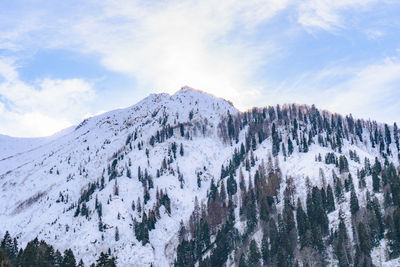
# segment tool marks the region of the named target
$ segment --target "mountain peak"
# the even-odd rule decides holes
[[[212,96],[211,94],[207,93],[206,92],[199,89],[196,89],[186,85],[182,87],[173,95],[176,95],[207,95]]]
[[[182,98],[186,99],[188,98],[196,101],[203,102],[218,102],[223,106],[227,105],[227,109],[232,109],[231,112],[237,111],[237,110],[231,102],[223,98],[218,97],[212,94],[199,89],[196,89],[186,85],[182,87],[180,87],[182,88],[170,97],[173,99],[182,99]]]
[[[199,91],[201,91],[187,85],[183,85],[185,86],[182,86],[180,90],[183,90],[181,91],[186,90],[194,90],[197,91],[195,90]]]

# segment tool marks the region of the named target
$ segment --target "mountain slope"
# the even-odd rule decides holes
[[[139,151],[137,146],[149,147],[150,136],[160,129],[170,125],[174,126],[181,122],[192,125],[191,136],[202,136],[193,140],[188,140],[184,137],[175,138],[182,143],[188,157],[177,159],[182,175],[187,176],[185,187],[189,190],[175,190],[180,187],[178,179],[169,172],[154,181],[155,186],[168,191],[171,197],[180,201],[172,202],[172,213],[182,215],[171,217],[162,215],[157,231],[150,232],[155,245],[164,245],[176,231],[180,220],[193,206],[192,193],[205,195],[205,190],[197,192],[196,178],[190,179],[197,169],[210,168],[210,173],[215,173],[221,166],[213,164],[230,155],[228,151],[214,149],[222,146],[217,137],[217,130],[220,117],[228,112],[237,113],[234,107],[227,102],[188,88],[184,88],[172,96],[166,94],[152,95],[128,109],[113,111],[84,121],[71,133],[31,151],[5,159],[0,162],[2,193],[0,215],[1,227],[20,237],[22,244],[38,236],[53,244],[62,251],[69,246],[77,252],[77,257],[93,263],[100,251],[106,251],[114,239],[114,229],[118,226],[122,238],[117,246],[120,264],[137,259],[144,264],[157,260],[164,261],[163,249],[155,248],[155,256],[150,245],[142,249],[132,249],[132,246],[138,246],[139,242],[131,242],[135,239],[132,227],[132,219],[141,215],[133,212],[131,208],[132,201],[137,201],[138,196],[143,195],[143,186],[136,176],[139,165],[155,178],[156,168],[160,167],[163,159],[168,153],[170,142],[157,145],[149,151],[149,160],[143,147]],[[88,204],[91,220],[74,216],[75,209],[68,210],[73,206],[89,183],[98,182],[102,176],[106,176],[105,188],[97,193],[99,202],[105,204],[113,193],[114,180],[108,184],[108,175],[103,173],[111,162],[114,153],[118,153],[118,157],[124,156],[125,159],[118,163],[118,182],[120,189],[119,196],[113,196],[109,205],[103,205],[104,223],[111,230],[105,231],[102,242],[94,207],[94,195]],[[128,179],[122,170],[130,162],[133,179]],[[150,190],[152,197],[145,207],[152,207],[155,196],[155,187]],[[132,150],[126,144],[129,135],[136,135],[137,139],[131,142]],[[57,202],[63,194],[64,201]],[[193,119],[189,119],[189,113],[193,113]],[[76,239],[78,235],[85,239]],[[117,219],[119,213],[121,220]]]
[[[302,265],[308,261],[301,254],[317,255],[326,264],[336,265],[340,260],[336,252],[334,232],[340,229],[340,216],[346,226],[350,246],[359,247],[360,238],[350,225],[368,222],[367,193],[378,199],[383,217],[388,218],[396,215],[396,196],[391,190],[397,181],[384,183],[385,171],[391,162],[397,171],[399,164],[398,130],[372,121],[355,120],[350,116],[344,117],[307,106],[290,105],[264,108],[241,113],[228,102],[185,86],[173,95],[163,94],[151,95],[132,107],[113,111],[87,119],[68,133],[50,140],[26,145],[26,149],[16,149],[11,154],[9,145],[0,162],[0,236],[7,230],[24,246],[37,236],[61,251],[71,247],[77,259],[82,259],[88,265],[95,262],[101,253],[109,250],[117,259],[118,266],[147,266],[151,264],[158,266],[180,265],[189,259],[196,262],[220,261],[231,265],[240,263],[242,255],[248,261],[252,257],[242,252],[253,247],[251,240],[261,248],[264,235],[271,241],[269,224],[273,218],[279,223],[279,214],[291,210],[296,214],[298,198],[305,210],[308,206],[307,198],[315,195],[318,189],[327,192],[328,184],[335,193],[333,210],[325,210],[329,229],[321,238],[325,248],[323,253],[310,246],[293,245],[293,255]],[[370,250],[372,254],[371,260],[362,253],[351,255],[353,265],[357,258],[366,263],[397,265],[396,260],[386,261],[397,256],[388,245],[389,238],[380,238]],[[209,241],[199,254],[187,256],[191,249],[184,247],[195,239],[200,216],[209,228]],[[235,228],[235,241],[219,255],[227,254],[226,258],[216,258],[224,225]],[[354,193],[357,197],[359,210],[352,213]],[[384,210],[385,199],[389,193],[393,201]],[[325,226],[311,220],[311,214],[306,214],[310,224],[314,223],[323,230]],[[373,172],[377,160],[382,166],[378,174]],[[385,227],[385,235],[395,228],[388,223]],[[373,182],[379,176],[381,183],[377,189]],[[269,263],[274,266],[279,259],[274,256]],[[342,184],[343,190],[337,194],[338,183]],[[257,197],[249,202],[253,193]],[[368,225],[367,233],[373,232]],[[14,144],[23,144],[15,139]],[[300,226],[296,221],[295,230]],[[255,215],[248,213],[254,209]],[[7,144],[12,143],[5,137]]]

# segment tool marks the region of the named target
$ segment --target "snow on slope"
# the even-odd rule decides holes
[[[22,153],[28,151],[33,150],[43,145],[53,141],[59,138],[72,132],[75,127],[72,126],[58,132],[52,136],[35,138],[24,138],[12,137],[0,134],[0,161],[11,157],[14,155]]]
[[[237,111],[229,102],[189,88],[185,87],[172,96],[165,94],[151,95],[132,107],[110,112],[85,120],[74,131],[51,142],[39,141],[32,149],[0,161],[0,231],[8,230],[14,235],[19,237],[20,244],[24,246],[36,236],[47,241],[61,251],[71,247],[77,258],[83,258],[86,263],[93,263],[101,252],[113,247],[121,267],[133,262],[140,266],[146,266],[152,262],[158,262],[159,266],[168,266],[172,259],[166,259],[164,252],[165,245],[175,236],[181,219],[187,220],[192,210],[194,197],[198,195],[200,200],[205,197],[207,185],[197,190],[196,171],[203,170],[211,176],[218,173],[223,160],[230,157],[231,148],[224,145],[217,136],[218,121],[229,112],[236,115]],[[156,229],[150,232],[151,243],[144,247],[136,240],[132,226],[132,217],[139,220],[139,215],[131,209],[132,201],[143,195],[143,188],[136,175],[138,166],[147,169],[154,178],[172,140],[183,144],[185,155],[175,161],[185,179],[185,190],[180,189],[180,184],[176,176],[166,174],[154,179],[155,188],[166,189],[172,201],[172,216],[161,214],[161,219],[157,222]],[[91,213],[88,220],[83,217],[73,217],[75,209],[67,209],[80,198],[81,190],[86,189],[89,182],[96,182],[107,168],[114,153],[119,152],[124,155],[124,160],[118,165],[125,166],[131,161],[132,179],[128,178],[124,172],[117,180],[120,188],[119,196],[113,196],[114,181],[107,183],[107,174],[105,190],[95,193],[103,206],[103,222],[109,229],[103,233],[103,240],[98,228],[98,222],[94,207],[95,197],[87,203]],[[199,136],[190,140],[180,136],[152,147],[148,145],[150,136],[160,129],[160,123],[165,120],[172,126],[182,123],[191,123],[193,131],[190,136]],[[131,150],[125,146],[127,135],[138,132],[138,139]],[[148,160],[144,149],[138,151],[137,146],[141,140],[150,151]],[[152,208],[155,197],[155,189],[150,189],[151,199],[145,207]],[[121,237],[119,241],[115,243],[114,235],[117,226]],[[68,201],[58,202],[61,194],[68,197]],[[189,113],[193,114],[192,120],[189,119]],[[204,130],[201,125],[208,125]]]
[[[201,201],[205,201],[211,177],[218,181],[222,164],[226,164],[232,157],[233,150],[244,140],[245,129],[239,134],[239,144],[225,144],[219,136],[218,125],[228,112],[233,115],[239,112],[228,102],[185,86],[172,96],[165,94],[153,94],[129,108],[112,111],[86,120],[68,133],[49,140],[30,140],[25,144],[22,139],[13,139],[9,137],[1,137],[0,142],[6,143],[0,162],[0,237],[6,229],[18,237],[21,245],[37,237],[46,241],[61,251],[71,247],[77,259],[81,258],[88,264],[95,262],[100,252],[112,249],[119,266],[147,266],[153,263],[157,266],[168,266],[172,264],[177,243],[177,234],[181,220],[187,221],[193,209],[195,196]],[[322,156],[333,150],[312,144],[308,153],[295,153],[286,159],[281,154],[278,158],[283,177],[294,176],[297,188],[294,198],[300,197],[303,201],[307,193],[306,176],[310,179],[311,184],[321,186],[320,169],[325,173],[327,183],[331,182],[334,166],[314,161],[319,152]],[[139,166],[153,176],[154,188],[150,190],[150,201],[144,206],[145,211],[152,208],[155,202],[156,187],[167,191],[171,201],[171,215],[161,208],[161,218],[157,221],[155,230],[150,231],[150,243],[145,246],[136,240],[133,228],[133,219],[141,220],[139,214],[131,208],[132,202],[143,196],[143,185],[137,178],[137,171]],[[91,183],[98,181],[103,175],[106,181],[104,190],[96,190],[87,204],[90,211],[88,219],[82,216],[74,217],[76,207],[70,206],[78,201],[82,191]],[[172,164],[172,169],[155,178],[164,158],[169,156],[172,141],[183,145],[185,156],[178,156]],[[365,143],[352,144],[345,142],[342,150],[348,157],[349,150],[356,150],[361,159],[368,157],[372,162],[377,154]],[[271,151],[271,141],[269,137],[253,152],[258,161],[251,171],[253,174],[262,160],[266,163]],[[174,127],[174,136],[166,141],[150,146],[150,138],[166,124]],[[113,195],[115,180],[108,181],[107,169],[116,153],[120,159],[117,164],[119,195]],[[103,208],[103,222],[107,229],[103,233],[98,230],[98,217],[95,210],[95,195]],[[338,210],[329,214],[330,227],[336,227],[338,215]],[[363,204],[365,191],[359,191],[357,178],[353,176],[359,199]],[[349,168],[353,174],[362,164],[349,160]],[[180,135],[179,123],[185,124],[185,131],[190,131],[190,138]],[[176,174],[178,167],[185,180],[182,190]],[[128,136],[137,133],[137,139],[131,142],[132,149],[127,143]],[[341,207],[350,220],[349,209],[345,201]],[[202,173],[202,187],[197,187],[197,173]],[[120,240],[115,242],[115,231],[118,226]],[[126,168],[132,171],[132,179],[127,177]],[[385,244],[373,251],[377,256]],[[240,229],[244,227],[239,220],[236,226]],[[379,257],[374,255],[375,262],[379,264]],[[280,195],[285,190],[282,185]],[[349,200],[349,192],[344,197]],[[142,141],[143,148],[138,150]],[[62,194],[64,201],[59,201]]]
[[[0,135],[0,159],[3,159],[18,153],[26,151],[34,148],[38,146],[42,143],[45,142],[46,138],[17,138],[11,137],[4,135]]]

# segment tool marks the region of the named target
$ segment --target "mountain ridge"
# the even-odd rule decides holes
[[[183,224],[190,229],[190,219],[197,199],[198,205],[205,205],[212,241],[227,218],[212,219],[215,208],[225,210],[209,199],[212,185],[225,188],[234,179],[237,185],[242,184],[240,172],[245,172],[244,188],[231,196],[235,228],[240,233],[246,233],[248,218],[240,211],[254,175],[264,169],[279,176],[279,185],[274,196],[270,198],[270,216],[285,209],[283,201],[289,176],[296,180],[296,190],[290,194],[293,202],[299,197],[305,203],[311,187],[327,188],[327,184],[335,186],[338,180],[347,181],[346,175],[352,173],[355,193],[360,199],[360,206],[366,205],[366,192],[374,188],[369,174],[365,187],[357,185],[360,180],[357,173],[364,168],[360,159],[388,161],[399,167],[398,131],[394,127],[368,120],[359,120],[318,109],[313,106],[289,104],[275,107],[255,108],[241,113],[229,101],[186,87],[173,94],[153,94],[128,108],[115,110],[84,120],[71,132],[33,149],[0,160],[0,190],[4,193],[0,197],[0,236],[7,230],[24,246],[37,236],[62,251],[70,247],[77,258],[88,264],[95,262],[100,253],[112,248],[111,252],[117,259],[118,267],[134,263],[138,266],[168,266],[179,263],[183,240],[194,240],[186,236],[182,239],[179,233]],[[338,208],[327,214],[330,230],[339,229],[339,212],[341,208],[347,225],[351,225],[354,219],[349,206],[350,188],[344,195]],[[373,248],[371,262],[378,264],[378,254],[383,253],[389,258],[387,242]],[[260,221],[253,231],[248,233],[261,248],[264,229]],[[239,260],[231,250],[226,265],[239,264]],[[146,213],[147,237],[139,233]],[[199,261],[211,256],[218,246],[209,248]],[[336,262],[331,246],[327,244],[327,253],[332,263]],[[378,190],[375,194],[383,205],[385,192]],[[343,174],[339,163],[345,160],[348,165]],[[262,221],[262,208],[256,207],[258,220]],[[338,179],[331,173],[340,171]],[[353,240],[352,232],[348,229],[348,236]],[[142,209],[138,213],[138,202]]]

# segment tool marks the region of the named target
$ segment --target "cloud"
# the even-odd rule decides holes
[[[400,122],[400,116],[398,112],[400,109],[400,104],[398,100],[400,97],[400,58],[394,57],[363,65],[350,65],[344,68],[340,65],[334,65],[319,71],[306,73],[290,82],[281,83],[275,90],[269,90],[269,92],[265,97],[260,99],[261,102],[266,99],[274,99],[274,103],[286,103],[315,104],[321,108],[340,113],[344,115],[352,113],[355,117],[360,118],[371,119],[386,123]]]
[[[261,88],[251,79],[255,71],[268,61],[268,57],[275,55],[280,48],[270,39],[255,35],[257,27],[267,22],[291,4],[291,0],[241,1],[236,0],[222,1],[208,1],[174,1],[145,3],[136,1],[119,1],[87,2],[80,8],[61,7],[48,5],[40,11],[28,7],[28,16],[24,13],[9,18],[9,27],[0,28],[0,45],[7,44],[7,49],[15,51],[34,51],[40,49],[60,49],[73,50],[79,53],[97,55],[100,62],[106,69],[132,77],[136,82],[136,90],[132,90],[132,99],[135,91],[160,92],[174,92],[184,85],[189,85],[232,100],[239,107],[244,106],[243,100],[247,94],[252,94]],[[65,88],[87,88],[81,80],[41,80],[32,85],[19,81],[15,69],[10,68],[8,75],[15,75],[0,86],[4,89],[0,92],[15,112],[24,113],[38,110],[42,114],[68,114],[68,122],[75,121],[77,115],[65,108],[75,97],[75,92]],[[60,104],[54,105],[51,100],[60,98],[69,99]]]
[[[2,122],[0,126],[0,133],[5,133],[18,136],[40,136],[49,135],[80,121],[83,115],[88,112],[87,104],[94,98],[95,93],[91,85],[87,82],[81,79],[70,79],[64,80],[47,78],[42,80],[38,80],[33,84],[28,84],[20,80],[16,68],[4,59],[0,61],[0,76],[4,79],[0,84],[0,118]]]
[[[376,120],[391,123],[395,121],[400,122],[400,116],[398,112],[400,109],[400,103],[397,101],[400,96],[400,58],[387,58],[382,61],[372,64],[355,71],[353,77],[344,83],[336,86],[330,89],[333,98],[329,106],[334,110],[339,110],[342,112],[348,113],[355,111],[358,116],[366,118],[371,117]],[[377,110],[371,115],[371,109]],[[340,92],[340,94],[333,93]]]
[[[335,1],[325,0],[309,0],[307,1],[303,1],[299,4],[298,9],[298,22],[305,27],[318,28],[329,31],[335,30],[335,28],[341,28],[349,25],[346,25],[345,14],[344,16],[345,11],[351,10],[359,12],[372,8],[373,4],[374,4],[380,1],[376,0],[339,0]]]
[[[183,85],[189,85],[228,99],[241,109],[256,105],[291,102],[320,103],[325,107],[329,107],[328,99],[334,103],[333,90],[343,91],[342,87],[334,87],[337,83],[343,86],[361,86],[361,82],[356,82],[357,73],[362,74],[362,67],[328,67],[316,73],[299,70],[302,74],[294,82],[289,78],[285,81],[276,80],[268,74],[268,69],[273,69],[276,62],[288,55],[302,51],[286,51],[298,48],[293,45],[304,31],[306,35],[322,30],[330,33],[354,26],[354,14],[368,13],[377,6],[378,0],[339,0],[335,1],[321,0],[271,0],[179,1],[175,0],[146,2],[125,0],[85,1],[72,0],[65,4],[44,2],[40,9],[32,6],[12,12],[0,13],[0,48],[23,56],[41,49],[61,49],[87,55],[93,55],[104,68],[134,79],[131,91],[123,98],[134,100],[151,92],[174,92]],[[1,84],[4,104],[3,113],[12,111],[14,115],[29,114],[34,112],[54,118],[60,114],[64,125],[76,122],[78,117],[87,114],[96,114],[98,110],[89,110],[85,104],[93,100],[94,90],[91,85],[81,79],[62,80],[58,79],[43,79],[30,84],[20,81],[15,64],[3,63],[0,59],[0,70],[4,80]],[[370,32],[361,31],[372,38],[378,38],[383,29],[372,23]],[[2,132],[19,134],[23,129],[8,131],[3,125]],[[115,102],[115,107],[120,106],[117,99],[106,99]],[[57,106],[52,99],[63,99]],[[338,99],[332,107],[340,107]],[[72,105],[80,108],[69,109]],[[119,88],[103,89],[111,91]]]
[[[166,1],[146,3],[138,1],[89,1],[84,4],[76,2],[80,8],[70,8],[75,5],[55,5],[47,4],[40,10],[29,8],[28,16],[24,13],[8,19],[16,25],[0,32],[0,43],[15,43],[14,50],[22,49],[31,50],[52,48],[74,50],[80,53],[97,55],[101,64],[109,70],[127,75],[135,79],[138,88],[146,88],[148,92],[173,92],[185,84],[231,99],[240,106],[243,98],[243,88],[254,90],[257,85],[252,83],[254,72],[269,60],[268,58],[278,54],[279,47],[270,37],[257,35],[257,29],[292,4],[294,0],[257,0],[241,1],[237,0],[217,1],[206,0],[202,1]]]
[[[137,83],[136,87],[151,91],[172,93],[183,85],[188,85],[205,90],[216,95],[228,98],[241,108],[248,106],[247,98],[262,93],[266,88],[256,77],[261,69],[281,55],[285,45],[280,39],[262,32],[272,20],[284,11],[297,12],[297,22],[307,29],[315,29],[332,30],[349,26],[346,20],[346,11],[362,12],[372,8],[378,0],[340,0],[336,1],[320,0],[294,1],[290,0],[241,1],[237,0],[217,1],[206,0],[202,1],[166,1],[147,3],[135,1],[111,1],[91,2],[80,9],[72,10],[66,8],[65,17],[54,19],[54,26],[50,29],[54,36],[47,34],[46,46],[73,49],[81,53],[90,53],[98,55],[101,64],[108,69],[134,78]],[[281,33],[291,29],[281,29]]]
[[[380,38],[384,36],[385,35],[384,31],[375,29],[369,29],[365,31],[365,33],[368,39],[373,40],[379,39]]]
[[[16,68],[12,67],[13,61],[10,59],[5,58],[1,58],[0,61],[0,74],[4,80],[9,81],[16,80],[18,76],[18,74],[15,69]]]
[[[148,6],[129,1],[123,3],[119,2],[109,1],[103,6],[101,13],[86,17],[73,25],[71,35],[75,41],[80,43],[80,49],[100,55],[101,63],[108,69],[135,77],[140,88],[150,88],[154,91],[172,93],[185,84],[211,92],[218,96],[224,96],[229,98],[239,105],[243,96],[242,89],[246,87],[254,87],[251,82],[254,71],[268,61],[268,57],[276,54],[279,49],[273,41],[266,38],[258,38],[257,42],[252,41],[252,32],[256,27],[274,17],[288,5],[290,1],[274,0],[267,1],[177,1],[163,2]]]

